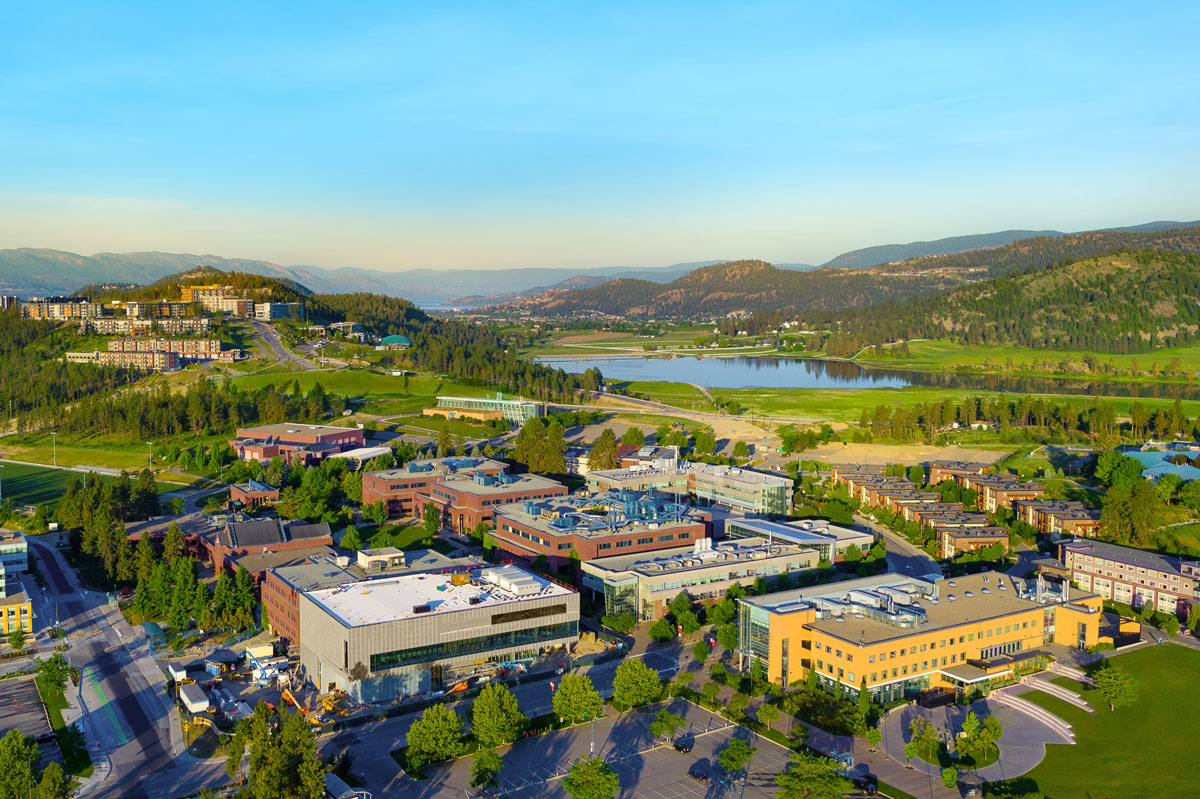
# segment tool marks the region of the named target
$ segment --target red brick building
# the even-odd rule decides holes
[[[306,465],[315,461],[320,461],[329,456],[365,446],[364,432],[360,429],[322,425],[292,424],[285,423],[239,429],[234,440],[229,442],[237,457],[243,460],[256,460],[265,464],[277,456],[283,456],[289,463],[298,462]]]
[[[276,518],[248,521],[234,521],[202,539],[206,549],[205,557],[211,561],[216,574],[223,568],[235,572],[238,559],[248,554],[263,554],[332,545],[332,536],[328,523],[313,524],[295,523],[285,526]]]
[[[435,483],[428,488],[428,500],[436,504],[442,512],[445,525],[464,534],[473,529],[481,522],[492,523],[496,507],[531,500],[542,500],[566,496],[569,490],[557,481],[533,474],[515,475],[504,474],[492,475],[480,472],[469,478],[460,477]]]
[[[482,474],[497,476],[506,472],[507,466],[501,462],[484,458],[466,457],[446,457],[434,459],[417,460],[406,464],[403,468],[363,473],[363,506],[372,505],[380,501],[384,502],[389,517],[419,516],[428,500],[430,487],[435,483]]]
[[[238,509],[253,509],[265,504],[275,503],[279,500],[280,490],[268,484],[251,480],[246,483],[230,485],[230,491],[229,506]]]

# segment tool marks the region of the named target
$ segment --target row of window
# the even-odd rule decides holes
[[[951,637],[930,643],[923,643],[901,648],[877,655],[873,654],[868,656],[868,663],[875,663],[877,658],[881,661],[915,654],[932,649],[942,648],[956,643],[956,639]],[[1037,619],[1034,620],[1000,626],[981,631],[969,633],[957,637],[957,643],[961,644],[975,640],[977,635],[979,639],[988,638],[1006,633],[1037,627]],[[814,651],[823,651],[840,659],[844,657],[841,649],[835,649],[832,645],[815,642]],[[847,662],[853,662],[854,656],[852,652],[846,651],[844,658]]]
[[[658,536],[658,542],[667,542],[675,540],[685,540],[690,539],[691,533],[680,533],[678,534],[669,534]],[[618,548],[629,547],[634,541],[630,539],[616,542],[615,545]],[[614,547],[613,542],[604,542],[597,546],[597,550],[606,550]],[[641,539],[637,539],[637,543],[642,545],[652,543],[651,538],[645,538]]]
[[[564,638],[574,638],[578,636],[578,621],[535,627],[503,633],[493,633],[486,636],[458,640],[370,655],[370,672],[377,672],[400,667],[423,664],[521,646],[533,646]]]

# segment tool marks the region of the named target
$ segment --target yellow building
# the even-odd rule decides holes
[[[953,691],[960,696],[1012,681],[1017,674],[1044,667],[1052,657],[1044,648],[1049,643],[1081,648],[1097,644],[1102,601],[1099,596],[1037,581],[1026,581],[993,571],[959,578],[928,580],[889,574],[739,600],[739,653],[743,658],[758,659],[766,665],[768,679],[784,686],[807,680],[811,669],[824,686],[840,683],[846,696],[856,696],[865,681],[873,701],[885,703],[900,700],[930,689]]]

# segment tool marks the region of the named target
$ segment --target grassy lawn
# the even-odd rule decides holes
[[[63,692],[44,684],[39,678],[36,682],[52,728],[56,735],[60,736],[66,726],[61,712],[69,706]],[[64,761],[66,773],[71,776],[80,777],[88,777],[92,775],[94,769],[85,746],[74,753],[73,757]],[[68,689],[72,684],[68,682]]]
[[[1157,547],[1165,551],[1193,557],[1200,557],[1200,523],[1191,523],[1173,527],[1165,528],[1157,531],[1155,535]]]
[[[1181,647],[1165,645],[1140,649],[1114,658],[1113,662],[1129,671],[1139,683],[1140,701],[1135,705],[1110,712],[1102,700],[1085,691],[1083,696],[1097,711],[1093,714],[1035,691],[1024,697],[1054,712],[1074,727],[1077,745],[1048,745],[1045,761],[1023,779],[1050,799],[1128,799],[1132,797],[1185,796],[1193,792],[1195,779],[1200,778],[1200,761],[1195,754],[1194,741],[1186,731],[1191,730],[1200,711],[1200,694],[1194,689],[1195,677],[1200,671],[1200,653]]]
[[[700,422],[679,417],[654,414],[627,414],[615,413],[612,419],[644,426],[656,427],[664,422],[677,425],[688,431],[708,429],[708,426]]]
[[[719,399],[736,400],[748,409],[745,415],[793,416],[827,421],[858,422],[864,409],[869,411],[880,405],[896,405],[909,406],[948,399],[957,403],[968,397],[991,396],[1011,399],[1013,395],[974,391],[920,387],[908,387],[897,389],[780,389],[761,388],[745,389],[712,389],[713,395]],[[1136,401],[1151,410],[1170,407],[1174,400],[1136,399],[1121,397],[1109,397],[1104,400],[1112,405],[1118,416],[1127,416],[1131,405]],[[1092,405],[1094,397],[1077,395],[1047,394],[1040,396],[1049,401],[1071,403],[1081,408]],[[1183,401],[1182,406],[1185,415],[1194,416],[1200,413],[1200,401]]]
[[[1032,371],[1045,361],[1055,365],[1063,362],[1082,363],[1085,357],[1090,356],[1100,363],[1109,364],[1118,369],[1129,369],[1134,361],[1138,362],[1139,369],[1149,370],[1156,361],[1160,369],[1165,369],[1174,358],[1179,358],[1181,369],[1188,370],[1200,369],[1200,346],[1184,347],[1149,353],[1133,354],[1116,354],[1095,352],[1054,350],[1037,350],[1013,346],[966,345],[946,340],[909,342],[910,358],[894,360],[876,357],[871,353],[865,353],[858,359],[905,368],[935,368],[967,366],[981,366],[990,358],[1003,367],[1010,359],[1016,370]]]
[[[429,431],[436,435],[445,427],[452,436],[461,436],[472,438],[491,437],[497,435],[496,429],[464,420],[455,419],[453,420],[422,415],[390,419],[392,423]]]
[[[67,481],[73,477],[81,480],[87,476],[78,472],[10,463],[3,463],[0,475],[3,491],[3,498],[11,500],[14,505],[35,505],[47,502],[52,509],[56,507],[66,486]],[[158,483],[159,494],[181,488],[176,484]],[[112,482],[115,478],[99,475],[101,482]]]

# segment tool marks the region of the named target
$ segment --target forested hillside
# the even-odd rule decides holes
[[[969,344],[1008,344],[1040,349],[1086,350],[1116,353],[1139,353],[1197,342],[1200,329],[1200,253],[1143,252],[1118,252],[964,286],[937,295],[915,299],[903,304],[879,306],[853,319],[831,316],[805,320],[814,325],[840,323],[843,331],[856,339],[851,346],[918,338],[955,338]]]
[[[1177,230],[1140,232],[1103,231],[1026,239],[990,249],[921,258],[864,269],[822,269],[806,272],[782,270],[758,260],[733,261],[697,269],[665,285],[638,280],[620,280],[587,289],[554,293],[513,305],[537,314],[560,316],[702,317],[741,313],[790,312],[818,325],[831,326],[845,319],[844,310],[891,302],[896,303],[978,281],[1117,251],[1147,250],[1184,253],[1200,252],[1200,227]]]

